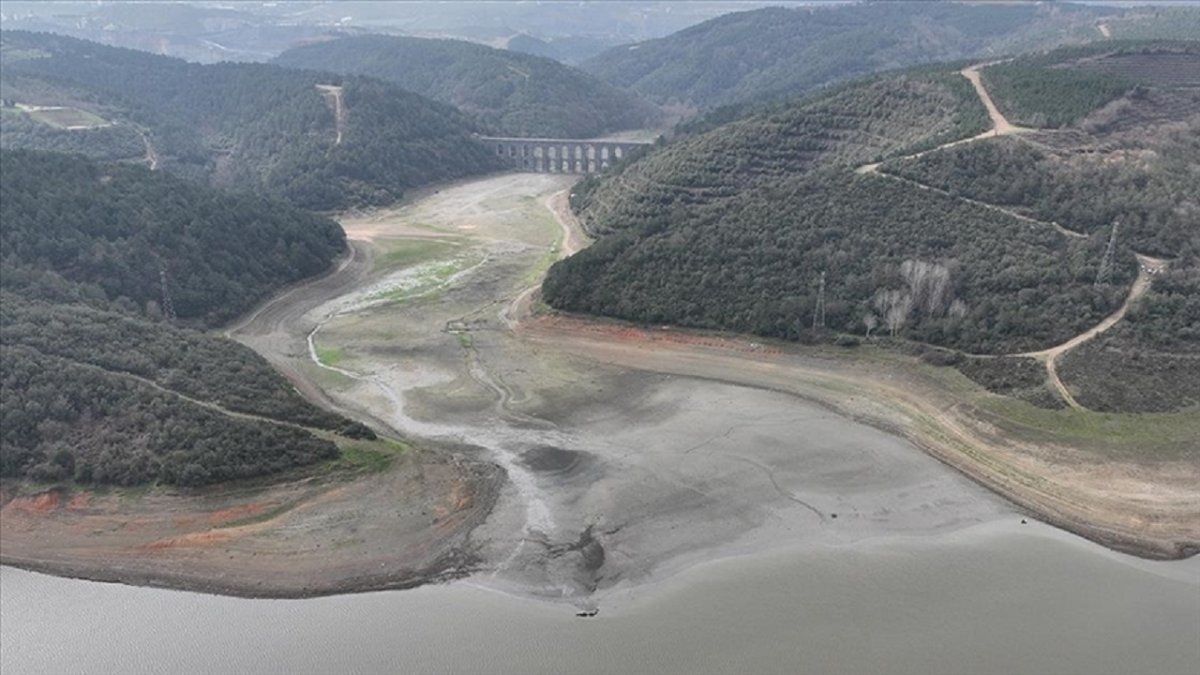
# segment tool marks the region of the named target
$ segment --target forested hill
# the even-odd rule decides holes
[[[395,83],[406,89],[455,106],[478,117],[494,133],[522,136],[588,138],[619,130],[646,127],[659,122],[660,114],[654,106],[589,74],[550,59],[462,41],[374,35],[342,38],[291,49],[274,60],[280,65],[375,77]]]
[[[99,164],[67,155],[22,151],[3,151],[0,162],[4,178],[0,185],[0,244],[6,273],[0,283],[5,290],[18,290],[56,301],[78,299],[158,319],[162,313],[162,273],[179,320],[212,327],[243,313],[276,287],[326,271],[346,246],[342,229],[334,222],[272,200],[215,190],[186,180],[136,166]]]
[[[1113,10],[1062,3],[970,4],[934,2],[879,2],[842,6],[786,9],[771,8],[725,15],[660,39],[611,49],[583,63],[581,67],[615,85],[635,91],[660,102],[678,101],[707,107],[795,94],[829,83],[877,71],[922,63],[951,60],[969,56],[1001,54],[1036,47],[1053,46],[1065,39],[1100,39],[1095,21]]]
[[[194,65],[180,60],[48,34],[5,32],[0,39],[1,88],[6,105],[2,132],[3,146],[74,150],[101,157],[127,154],[134,135],[144,146],[144,161],[157,167],[229,187],[268,192],[310,209],[330,209],[396,200],[409,187],[493,170],[496,159],[472,136],[474,123],[455,109],[381,81],[296,70],[261,64]],[[38,129],[30,123],[46,119],[45,107],[64,108],[94,121],[90,130],[76,128]],[[114,138],[119,129],[131,129],[136,133]],[[96,137],[80,141],[79,132]]]
[[[1061,344],[1110,316],[1129,294],[1139,266],[1135,253],[1167,260],[1119,328],[1064,361],[1064,379],[1083,403],[1097,410],[1171,411],[1200,401],[1200,222],[1196,166],[1200,121],[1194,45],[1109,43],[1094,48],[1066,50],[984,70],[984,79],[1009,78],[1005,105],[1062,127],[989,137],[919,153],[951,139],[968,139],[991,126],[959,65],[881,75],[767,107],[722,125],[706,124],[616,171],[580,184],[571,203],[587,228],[600,238],[593,246],[551,267],[542,289],[552,307],[638,321],[737,331],[802,341],[890,336],[973,354],[1017,354]],[[1022,359],[965,360],[963,371],[1001,389],[1017,379],[1003,370]],[[1061,404],[1035,366],[1028,396],[1038,404]],[[1068,107],[1047,109],[1041,92],[1048,81]]]
[[[307,430],[311,427],[359,437],[372,437],[371,430],[310,405],[258,355],[236,343],[183,327],[187,324],[211,325],[228,319],[284,284],[326,270],[345,246],[341,229],[333,222],[264,198],[232,195],[133,165],[100,165],[74,156],[3,150],[0,159],[0,478],[127,484],[154,482],[193,485],[261,475],[337,457],[337,446]]]

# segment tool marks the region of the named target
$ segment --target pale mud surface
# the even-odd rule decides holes
[[[571,176],[505,175],[431,189],[406,205],[344,218],[353,245],[334,273],[283,292],[227,331],[265,356],[309,398],[368,423],[384,434],[411,439],[414,445],[381,474],[312,476],[265,487],[230,488],[193,494],[104,495],[2,499],[3,562],[64,574],[249,595],[294,596],[411,586],[468,575],[487,588],[592,607],[701,562],[769,550],[838,546],[882,537],[938,535],[979,523],[1021,520],[1017,508],[936,460],[935,455],[1004,494],[1020,495],[1020,479],[1050,475],[1072,506],[1071,482],[1094,482],[1099,464],[1064,460],[1065,448],[1028,453],[979,473],[925,440],[983,433],[959,412],[962,392],[889,355],[791,350],[746,339],[644,329],[568,317],[534,315],[537,284],[550,262],[587,244],[564,208]],[[1128,511],[1127,531],[1161,530],[1178,542],[1178,523],[1193,523],[1196,466],[1183,462],[1167,481],[1162,466],[1142,473],[1103,465],[1110,502],[1084,504]],[[918,447],[856,419],[909,436],[925,447]]]
[[[470,537],[479,583],[516,593],[567,599],[588,607],[609,589],[633,587],[704,560],[801,543],[842,543],[888,534],[927,534],[1005,517],[1018,518],[1011,507],[902,440],[783,393],[609,365],[557,349],[551,341],[527,339],[510,329],[513,301],[524,296],[562,244],[563,229],[548,208],[558,207],[571,178],[545,175],[508,175],[447,187],[399,209],[359,216],[345,224],[350,235],[371,237],[354,245],[358,256],[343,271],[271,305],[233,333],[301,382],[310,382],[309,394],[401,435],[478,448],[475,456],[501,467],[507,477],[495,509]],[[454,263],[432,282],[406,286],[415,269],[437,269],[427,260],[392,269],[382,263],[401,241],[456,237],[458,244],[434,257]],[[337,362],[318,366],[317,354],[337,352]],[[380,295],[402,286],[400,301]],[[567,249],[581,245],[571,232]]]

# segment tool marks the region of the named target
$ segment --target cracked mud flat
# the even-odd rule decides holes
[[[1012,507],[901,440],[786,394],[694,378],[657,374],[602,364],[519,338],[506,324],[510,304],[532,285],[564,234],[547,207],[551,199],[569,186],[571,178],[541,175],[508,175],[446,187],[403,207],[343,220],[356,248],[356,260],[341,273],[272,304],[233,333],[291,375],[310,395],[406,437],[478,448],[466,454],[501,467],[506,477],[496,507],[470,535],[471,554],[478,560],[474,582],[509,592],[594,606],[607,593],[651,582],[705,560],[799,544],[836,545],[879,536],[939,533],[1016,514]],[[413,271],[452,259],[471,260],[399,300],[383,298],[378,289],[412,283]],[[454,243],[428,258],[390,269],[397,250],[430,240]],[[338,353],[336,363],[321,362],[327,353]]]

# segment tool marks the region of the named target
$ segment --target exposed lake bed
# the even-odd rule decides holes
[[[242,595],[288,597],[419,586],[413,590],[294,601],[254,601],[55,579],[5,568],[2,610],[6,661],[19,672],[81,662],[82,655],[49,643],[68,600],[99,614],[116,633],[89,644],[97,671],[139,671],[194,663],[201,670],[372,670],[532,672],[685,671],[953,672],[1037,672],[1184,672],[1200,658],[1188,637],[1200,630],[1200,571],[1195,560],[1161,563],[1136,560],[1051,528],[906,440],[781,386],[745,363],[779,364],[771,346],[705,345],[683,355],[617,345],[623,354],[572,349],[555,334],[514,328],[539,273],[570,239],[548,209],[573,180],[564,176],[509,175],[444,187],[406,205],[344,220],[354,248],[337,272],[279,296],[229,332],[261,353],[310,397],[413,443],[379,473],[200,496],[154,495],[135,501],[105,498],[43,512],[5,508],[6,562],[77,576]],[[164,642],[187,649],[147,651],[134,639],[140,619],[165,628]],[[186,634],[179,614],[232,617],[208,636]],[[244,650],[215,647],[224,633]],[[331,640],[345,649],[297,649]],[[201,512],[190,521],[165,506]],[[744,348],[743,361],[719,361]]]

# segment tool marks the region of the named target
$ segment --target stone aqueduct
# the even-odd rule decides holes
[[[637,149],[653,144],[645,142],[563,139],[493,137],[479,137],[483,142],[512,167],[520,171],[543,173],[587,174],[599,173]]]

